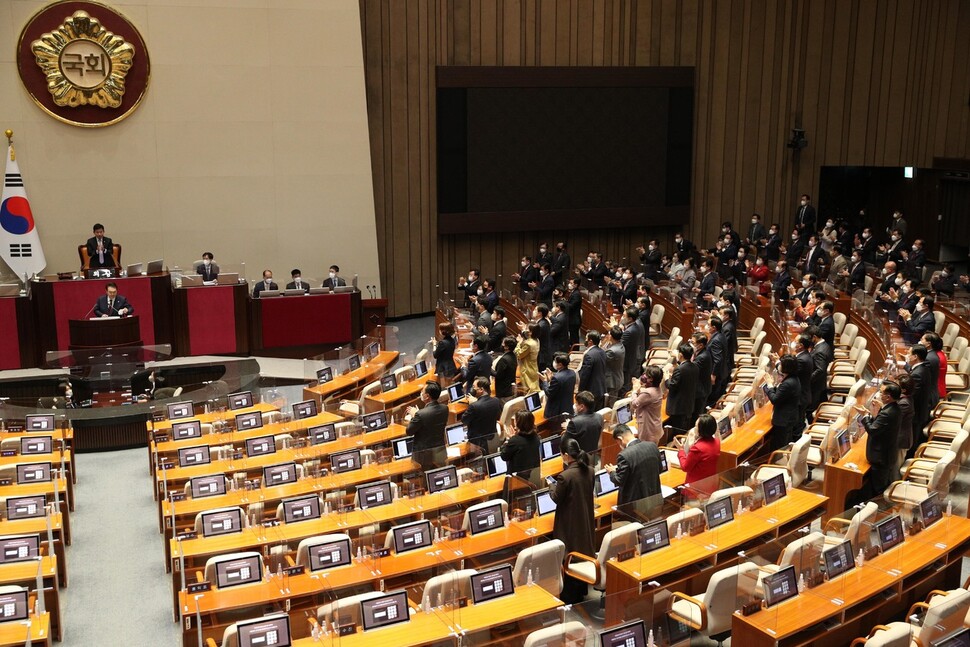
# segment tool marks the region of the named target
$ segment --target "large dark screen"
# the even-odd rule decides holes
[[[570,68],[462,68],[475,70],[468,79],[453,73],[443,75],[440,67],[437,99],[438,195],[439,227],[443,233],[576,226],[617,226],[675,224],[682,221],[689,205],[693,111],[692,71],[651,79],[645,68],[581,68],[570,75]]]

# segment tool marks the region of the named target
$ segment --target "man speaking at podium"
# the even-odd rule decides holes
[[[109,282],[106,286],[106,294],[99,297],[94,308],[94,313],[96,317],[105,317],[114,316],[123,317],[133,315],[133,308],[126,298],[118,294],[117,285],[113,282]]]

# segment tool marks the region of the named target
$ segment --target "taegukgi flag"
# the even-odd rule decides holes
[[[39,235],[31,210],[11,140],[9,144],[2,196],[0,200],[0,256],[18,277],[29,276],[45,269],[46,261]],[[13,133],[7,131],[8,141]]]

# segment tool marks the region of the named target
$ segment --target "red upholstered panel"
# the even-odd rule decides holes
[[[327,295],[314,295],[263,299],[261,303],[262,311],[262,342],[264,348],[291,346],[344,343],[351,340],[351,293]]]
[[[117,284],[119,293],[130,302],[139,318],[140,333],[143,344],[152,346],[155,342],[153,305],[150,279],[143,277],[111,279],[93,279],[55,282],[53,288],[58,349],[67,350],[70,344],[69,319],[84,319],[93,316],[93,309],[98,298],[104,294],[106,284],[113,281]]]
[[[16,298],[0,298],[0,330],[4,331],[0,335],[0,370],[14,369],[21,368],[20,349],[20,343],[17,324],[16,303]]]
[[[186,289],[186,294],[189,324],[189,347],[191,355],[235,353],[237,349],[234,296],[233,286],[206,286]]]

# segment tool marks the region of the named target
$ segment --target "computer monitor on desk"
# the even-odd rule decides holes
[[[708,529],[712,529],[729,522],[733,520],[733,515],[732,498],[728,495],[705,505],[705,513],[707,520],[707,525]]]
[[[409,613],[408,600],[406,591],[398,591],[378,597],[361,601],[361,617],[364,631],[369,631],[396,624],[410,621]]]
[[[594,493],[597,497],[605,495],[617,490],[618,486],[611,478],[609,473],[605,469],[596,472],[594,476]]]
[[[220,561],[216,562],[216,579],[215,586],[220,589],[258,582],[262,581],[262,559],[258,555],[248,555],[235,559]]]
[[[541,441],[540,446],[540,460],[543,462],[556,458],[560,456],[560,448],[561,436],[555,435]]]
[[[881,548],[884,553],[904,541],[904,533],[901,519],[898,515],[894,515],[876,524],[876,528],[880,543]]]
[[[228,406],[230,410],[237,410],[254,406],[253,395],[251,391],[244,391],[230,394],[227,397]]]
[[[136,263],[127,265],[126,270],[126,276],[130,277],[134,277],[139,276],[143,274],[143,263]]]
[[[420,378],[428,373],[428,368],[427,361],[423,360],[418,362],[414,365],[415,374],[416,378]]]
[[[190,489],[191,497],[194,499],[223,495],[226,491],[226,479],[224,474],[217,474],[198,477],[190,478]]]
[[[429,494],[440,492],[458,487],[457,467],[453,465],[449,465],[441,468],[430,470],[426,472],[427,486],[427,490]]]
[[[392,372],[391,374],[385,375],[380,378],[380,385],[382,393],[387,393],[385,392],[391,391],[397,388],[397,378]]]
[[[743,422],[746,423],[754,417],[755,405],[753,398],[749,397],[744,400],[741,405],[742,417]]]
[[[361,358],[359,354],[354,354],[348,357],[348,370],[353,371],[360,369],[361,365]]]
[[[431,522],[427,520],[423,520],[396,526],[391,530],[395,553],[399,554],[426,547],[431,546],[433,542]]]
[[[291,647],[289,615],[284,614],[268,616],[252,621],[240,622],[236,624],[239,647]]]
[[[524,401],[526,410],[533,413],[541,408],[541,398],[539,393],[535,392],[526,396],[525,401]]]
[[[449,386],[447,390],[450,402],[455,402],[459,401],[464,398],[464,389],[463,384],[457,382],[456,384]]]
[[[380,352],[380,346],[379,342],[372,342],[365,347],[364,352],[364,357],[366,361],[370,361],[377,357]]]
[[[230,508],[232,509],[207,511],[202,513],[202,532],[204,537],[210,537],[241,532],[244,524],[242,514],[242,510],[238,508]]]
[[[486,469],[489,477],[494,477],[507,474],[508,470],[507,462],[502,458],[500,454],[497,453],[486,456],[485,459]]]
[[[392,444],[394,457],[395,460],[400,460],[412,456],[413,450],[413,437],[408,437],[395,440]]]
[[[361,423],[365,433],[380,430],[386,428],[388,425],[387,415],[385,411],[378,411],[362,416]]]
[[[919,504],[921,522],[924,528],[931,526],[942,517],[942,511],[937,492],[933,492]]]
[[[308,436],[311,445],[317,445],[336,440],[337,436],[334,423],[330,423],[311,427],[308,431]]]
[[[392,496],[391,485],[389,481],[381,481],[357,486],[358,503],[361,510],[368,509],[389,504],[392,502]]]
[[[295,461],[285,463],[264,467],[262,471],[263,483],[266,487],[281,485],[296,482],[298,479],[298,473]]]
[[[312,494],[283,500],[282,502],[284,518],[285,523],[290,524],[311,519],[317,519],[321,517],[320,498],[316,494]]]
[[[53,448],[53,440],[52,436],[28,436],[21,438],[20,451],[20,455],[29,455],[48,454],[52,452]]]
[[[334,541],[310,545],[307,550],[309,563],[309,570],[313,572],[351,564],[351,542],[348,537]]]
[[[316,372],[317,379],[319,384],[321,385],[333,380],[333,371],[332,367],[327,366],[319,369]]]
[[[359,449],[354,449],[346,451],[332,454],[330,456],[331,471],[337,474],[357,470],[361,468],[361,454]]]
[[[20,590],[4,593],[0,593],[0,623],[23,621],[27,620],[30,612],[28,604],[28,591],[25,587]]]
[[[632,413],[629,404],[625,404],[616,410],[616,416],[617,424],[625,424],[629,423],[632,419]]]
[[[504,527],[504,518],[501,504],[497,501],[496,503],[473,510],[468,511],[470,533],[474,535],[491,530]]]
[[[148,274],[157,274],[162,272],[164,268],[164,259],[156,259],[148,262],[146,272]]]
[[[731,416],[724,414],[717,422],[717,428],[721,441],[723,441],[730,437],[733,432]]]
[[[633,622],[600,632],[600,645],[603,647],[646,647],[647,643],[646,638],[645,625],[642,619]]]
[[[540,517],[555,512],[556,508],[556,502],[552,499],[549,487],[535,492],[536,506],[537,512]]]
[[[46,515],[46,499],[45,495],[31,495],[27,496],[6,498],[6,519],[13,520],[43,517]]]
[[[764,504],[769,505],[781,499],[787,494],[787,490],[785,480],[785,474],[778,474],[762,482],[762,486],[764,498]]]
[[[641,555],[670,545],[668,524],[664,518],[644,526],[637,531],[638,542]]]
[[[34,414],[25,416],[25,432],[33,432],[54,431],[54,414]]]
[[[192,416],[194,412],[193,407],[193,403],[190,401],[184,401],[180,402],[166,404],[168,420],[175,420]]]
[[[470,579],[473,600],[476,605],[509,595],[514,594],[514,588],[511,565],[506,564],[497,568],[472,575]]]
[[[267,435],[254,438],[247,439],[245,443],[247,457],[253,457],[275,453],[277,450],[275,442],[275,437],[271,435]]]
[[[27,484],[41,482],[50,482],[52,479],[52,464],[48,462],[41,463],[17,464],[17,484]]]
[[[261,428],[263,426],[262,413],[259,411],[253,411],[239,414],[235,416],[235,426],[238,431],[243,431]]]
[[[178,449],[178,459],[180,467],[189,467],[208,464],[210,463],[210,447],[207,445],[191,446]]]
[[[307,293],[301,288],[289,288],[291,289],[286,289],[282,291],[282,296],[303,296]]]
[[[460,423],[448,426],[445,430],[446,434],[446,443],[448,446],[452,446],[460,444],[466,441],[467,437],[467,429],[463,424]]]
[[[174,440],[180,440],[198,438],[202,437],[201,422],[198,420],[190,420],[186,421],[172,423],[172,435]]]
[[[234,285],[239,283],[239,274],[234,272],[225,272],[219,274],[216,278],[216,283],[219,285]]]
[[[763,581],[763,588],[766,607],[771,607],[795,596],[798,595],[797,579],[794,565],[790,565],[781,569],[776,573],[766,576]]]
[[[31,560],[39,557],[40,538],[40,534],[30,534],[32,535],[6,536],[0,537],[0,563],[4,564]]]
[[[198,274],[182,274],[180,281],[181,287],[199,287],[204,285],[204,282],[202,276]]]
[[[823,552],[823,556],[827,575],[829,579],[835,578],[845,572],[854,568],[855,564],[851,542],[847,540]]]
[[[317,415],[318,412],[316,400],[306,400],[292,405],[293,420],[302,420]]]

